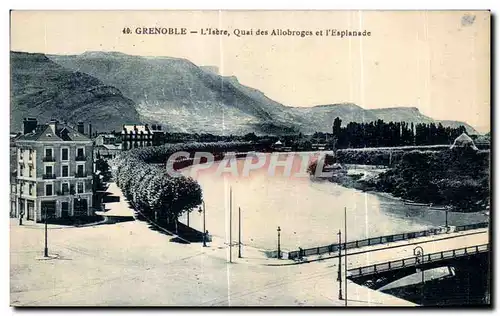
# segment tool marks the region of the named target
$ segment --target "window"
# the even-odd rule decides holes
[[[33,154],[33,150],[31,149],[29,149],[29,159],[31,162]]]
[[[51,184],[46,184],[45,187],[45,195],[48,196],[52,196],[53,194],[53,185]]]
[[[53,170],[52,166],[45,166],[45,174],[47,175],[51,175],[53,174]]]
[[[69,166],[67,165],[62,165],[61,168],[61,176],[64,177],[68,177],[69,175]]]
[[[25,150],[21,148],[20,150],[19,148],[19,159],[22,160],[23,160],[24,151]]]
[[[83,164],[79,164],[78,166],[77,164],[77,175],[79,176],[83,176],[84,174],[84,166]]]
[[[30,164],[29,169],[29,177],[33,177],[33,168]]]
[[[83,182],[78,182],[77,185],[77,193],[84,193],[84,186]]]
[[[84,155],[84,149],[83,147],[79,147],[78,149],[77,147],[77,157],[83,157]]]
[[[23,164],[19,164],[19,176],[24,176],[24,166]]]
[[[46,148],[45,151],[45,157],[50,158],[52,158],[52,148]]]
[[[65,183],[62,183],[61,188],[62,193],[64,194],[69,193],[69,184],[67,182],[63,182]]]
[[[20,182],[19,191],[21,195],[24,194],[24,182]]]
[[[33,195],[33,188],[34,186],[31,182],[29,185],[29,195],[33,196],[31,195]]]
[[[61,160],[66,161],[70,160],[69,159],[69,149],[67,148],[62,148],[61,151]]]

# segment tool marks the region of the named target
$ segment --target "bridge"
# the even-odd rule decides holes
[[[415,273],[417,270],[422,271],[444,266],[460,266],[464,264],[470,265],[472,259],[487,256],[490,250],[489,244],[478,245],[425,254],[420,246],[415,247],[416,251],[415,256],[356,268],[348,270],[347,277],[354,282],[367,286],[373,289],[378,289],[394,281]]]
[[[479,229],[480,228],[487,228],[490,224],[487,222],[480,222],[482,223],[477,223],[459,226],[439,227],[421,231],[395,234],[345,242],[340,245],[341,250],[361,248],[378,245],[390,244],[395,242],[413,239],[414,240],[424,237],[440,235],[466,231]],[[284,257],[293,260],[299,260],[304,257],[335,253],[337,253],[339,249],[339,243],[333,243],[333,244],[292,251],[287,252]],[[274,254],[276,257],[277,253]]]

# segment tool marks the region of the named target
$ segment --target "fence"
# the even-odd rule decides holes
[[[428,229],[430,230],[397,234],[352,241],[342,244],[340,249],[350,249],[382,244],[422,237],[442,234],[445,232],[440,228]],[[326,246],[322,246],[294,251],[288,252],[288,259],[296,259],[304,256],[317,255],[328,253],[337,252],[339,249],[339,244],[337,243]],[[481,222],[483,223],[478,223],[460,226],[455,226],[455,231],[463,231],[488,227],[488,222]]]
[[[389,271],[404,268],[415,266],[419,266],[428,263],[436,262],[451,258],[455,258],[482,253],[489,251],[489,244],[473,246],[428,254],[418,257],[416,256],[372,265],[348,270],[348,278],[354,278]]]

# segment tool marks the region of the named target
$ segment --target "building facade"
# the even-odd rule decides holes
[[[148,124],[142,125],[137,125],[123,125],[123,128],[121,134],[122,141],[121,146],[122,150],[128,150],[133,148],[137,148],[151,146],[157,146],[161,145],[165,143],[165,134],[162,130],[162,126],[158,124],[154,124],[150,126]]]
[[[51,218],[58,218],[84,216],[92,215],[93,177],[93,141],[81,132],[81,128],[77,130],[53,120],[46,124],[39,125],[25,120],[23,135],[16,140],[16,147],[17,175],[15,179],[16,215],[28,220],[42,221],[46,214]]]
[[[122,146],[120,142],[119,144],[119,139],[113,134],[99,134],[94,140],[94,155],[95,153],[94,161],[98,158],[102,158],[107,159],[113,158],[122,151]]]

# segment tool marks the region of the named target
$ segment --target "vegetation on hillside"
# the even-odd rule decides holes
[[[377,190],[391,193],[396,196],[420,202],[450,205],[462,210],[473,211],[482,209],[489,204],[490,187],[489,166],[489,151],[476,151],[468,149],[456,149],[438,152],[422,151],[413,151],[404,153],[400,162],[392,169],[380,175],[378,181],[372,184]]]

